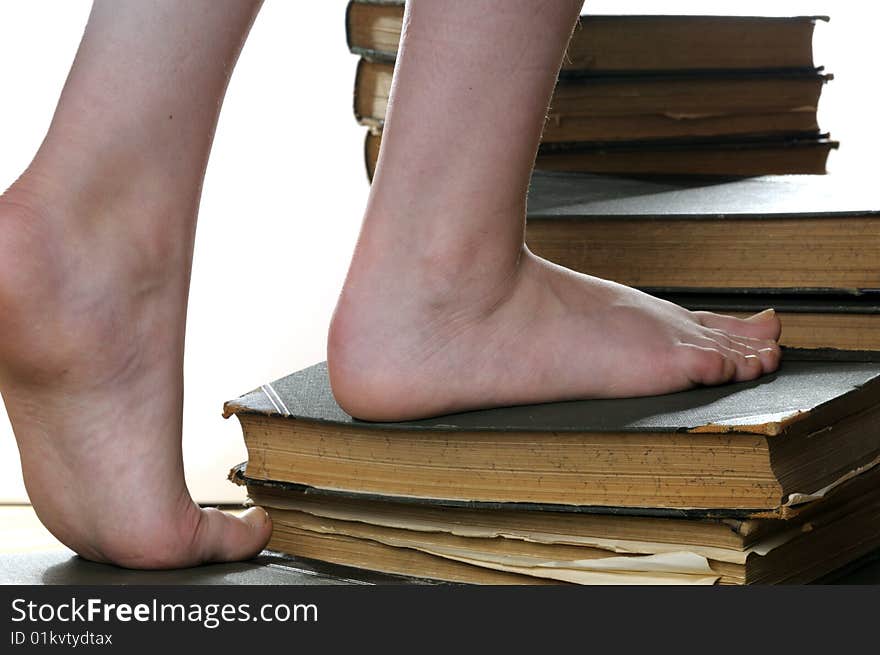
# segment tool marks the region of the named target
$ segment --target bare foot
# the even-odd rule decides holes
[[[370,238],[362,238],[330,328],[328,359],[332,388],[340,406],[352,415],[367,420],[401,420],[479,408],[572,399],[644,396],[684,390],[690,387],[753,379],[778,367],[780,323],[772,311],[744,320],[703,312],[693,312],[619,284],[574,272],[541,259],[524,248],[518,257],[508,257],[488,242],[477,254],[449,252],[442,256],[410,257],[403,250],[394,256],[371,251]]]
[[[149,229],[157,212],[190,220],[194,207],[173,207],[161,196],[134,184],[115,188],[57,190],[45,179],[30,173],[0,199],[0,389],[16,434],[28,494],[40,519],[58,539],[85,558],[136,568],[165,568],[248,558],[261,551],[272,529],[264,510],[254,507],[240,519],[213,509],[201,509],[192,501],[184,481],[181,452],[182,362],[190,244],[177,233]]]

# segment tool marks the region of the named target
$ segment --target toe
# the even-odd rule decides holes
[[[693,345],[683,345],[686,371],[691,383],[703,385],[717,385],[731,381],[737,373],[737,367],[735,362],[724,354],[719,348],[706,347]]]
[[[86,558],[134,569],[173,569],[195,566],[204,563],[246,560],[259,553],[268,541],[272,530],[271,520],[263,508],[252,508],[238,517],[213,508],[201,509],[193,503],[185,511],[171,514],[163,520],[156,520],[160,515],[149,514],[132,523],[122,535],[118,529],[98,535],[95,548],[73,548]]]
[[[781,360],[781,350],[777,344],[758,349],[758,355],[761,360],[764,374],[771,373],[775,371],[779,368]]]
[[[193,552],[199,553],[202,562],[220,562],[245,560],[256,556],[264,547],[271,536],[272,524],[268,514],[263,508],[253,507],[237,517],[213,508],[202,509],[200,522],[194,538],[195,542]]]
[[[770,373],[778,369],[781,358],[781,350],[777,342],[772,340],[751,339],[747,337],[729,337],[731,344],[741,350],[747,349],[749,353],[757,356],[761,362],[763,373]]]
[[[720,330],[710,329],[703,335],[717,344],[735,351],[746,357],[757,358],[761,366],[759,373],[768,373],[776,370],[779,365],[781,353],[778,343],[772,340],[757,339],[741,336],[734,336]],[[753,360],[748,366],[754,366]]]
[[[761,361],[757,354],[745,354],[732,348],[722,352],[736,364],[736,372],[732,380],[739,382],[752,380],[760,377],[763,373],[763,366]]]
[[[699,322],[706,327],[725,331],[732,336],[738,336],[777,341],[781,332],[781,325],[777,315],[773,309],[769,309],[744,319],[703,311],[693,312]]]
[[[763,364],[757,352],[750,346],[736,342],[724,334],[717,331],[709,331],[710,336],[705,337],[697,343],[702,346],[720,351],[725,357],[735,364],[735,372],[731,380],[739,382],[755,379],[763,373]]]

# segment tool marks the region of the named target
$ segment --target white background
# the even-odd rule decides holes
[[[216,502],[242,499],[240,491],[224,480],[229,467],[246,458],[237,421],[220,418],[222,403],[269,380],[324,359],[328,323],[356,236],[368,189],[362,158],[363,130],[356,125],[351,111],[355,58],[345,47],[343,0],[268,0],[257,20],[229,87],[205,183],[196,249],[187,339],[184,447],[188,480],[197,501]],[[91,2],[84,0],[0,0],[0,189],[10,185],[29,162],[43,136],[82,32]],[[852,1],[821,2],[806,1],[711,2],[711,13],[802,15],[831,13],[832,21],[817,28],[816,61],[837,76],[822,95],[820,126],[842,142],[841,150],[832,154],[830,168],[835,175],[866,175],[876,141],[877,126],[869,120],[876,112],[878,10],[873,3]],[[26,501],[13,436],[0,406],[0,502]],[[706,13],[708,4],[699,1],[645,2],[605,0],[587,3],[585,11],[609,13]]]

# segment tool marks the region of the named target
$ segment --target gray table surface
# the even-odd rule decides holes
[[[83,560],[68,550],[56,549],[29,553],[0,555],[0,584],[67,585],[269,585],[431,584],[426,581],[387,575],[264,552],[256,559],[246,562],[210,565],[173,571],[135,571]],[[831,584],[880,584],[880,551],[872,556],[822,581]]]
[[[0,555],[0,584],[61,585],[274,585],[418,584],[426,582],[308,560],[291,558],[266,551],[256,558],[245,562],[218,564],[168,571],[138,571],[96,563],[80,558],[67,549],[54,549],[43,551]]]

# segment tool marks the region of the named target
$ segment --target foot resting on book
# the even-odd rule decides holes
[[[332,388],[341,406],[356,417],[375,420],[399,420],[493,406],[596,397],[638,396],[671,392],[697,385],[753,379],[778,367],[780,323],[772,313],[743,320],[687,310],[620,285],[576,273],[532,255],[523,245],[529,182],[561,60],[582,2],[547,2],[537,14],[533,2],[486,1],[457,4],[455,13],[441,2],[410,2],[394,75],[381,148],[360,237],[329,333],[328,364]]]
[[[115,206],[110,196],[89,196],[100,201],[91,207],[57,204],[50,193],[30,194],[23,180],[0,200],[0,387],[18,441],[25,483],[33,506],[44,525],[66,545],[88,559],[137,568],[168,568],[253,557],[262,549],[272,531],[266,513],[256,507],[239,519],[214,509],[200,509],[192,500],[184,483],[181,446],[183,326],[188,278],[187,248],[176,239],[131,240],[130,224],[115,217],[155,210],[144,197],[132,207]]]
[[[491,253],[504,245],[484,246],[481,257],[449,255],[431,260],[370,255],[369,239],[362,238],[330,329],[328,361],[333,392],[343,409],[361,419],[383,421],[403,420],[487,407],[576,399],[645,396],[683,390],[695,386],[750,380],[778,368],[780,323],[774,312],[766,311],[747,319],[691,311],[624,286],[569,270],[541,259],[524,248],[517,259]]]

